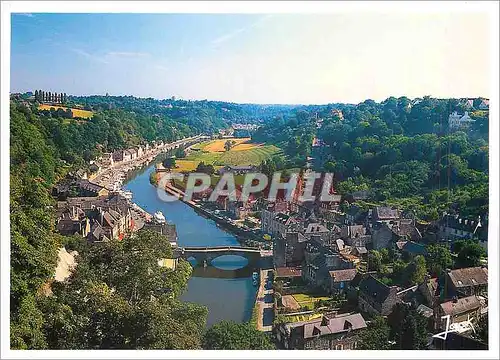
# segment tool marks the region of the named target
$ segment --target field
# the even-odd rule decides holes
[[[94,112],[85,110],[71,108],[72,113],[74,117],[86,118],[87,119],[92,117]],[[56,109],[56,110],[60,108],[60,109],[67,110],[67,107],[53,105],[41,104],[43,105],[39,105],[39,110],[49,110],[52,108]]]
[[[198,164],[203,161],[206,164],[212,164],[217,169],[226,165],[258,165],[264,160],[276,154],[280,153],[280,149],[272,145],[268,145],[249,143],[249,138],[229,139],[236,142],[232,149],[225,151],[224,144],[228,139],[221,139],[204,142],[192,147],[193,151],[185,158],[176,160],[177,171],[182,172],[186,172],[195,170]]]

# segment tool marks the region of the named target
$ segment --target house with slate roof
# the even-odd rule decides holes
[[[306,349],[325,350],[345,350],[356,349],[358,344],[360,331],[368,327],[362,315],[358,313],[350,314],[334,314],[325,314],[323,317],[307,321],[292,323],[287,323],[279,325],[276,330],[277,338],[280,347],[284,349],[293,349],[302,350]]]
[[[392,311],[394,306],[401,301],[397,294],[399,289],[395,286],[389,287],[371,275],[361,280],[359,284],[359,295],[358,300],[359,308],[363,311],[373,315],[388,316]]]
[[[466,268],[456,269],[448,271],[445,278],[446,284],[446,298],[451,298],[455,296],[461,297],[465,296],[486,294],[488,287],[488,269],[484,267],[472,267],[470,268]]]

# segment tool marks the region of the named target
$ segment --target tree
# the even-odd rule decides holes
[[[388,317],[388,323],[390,327],[390,336],[396,343],[394,348],[401,350],[420,350],[425,349],[428,341],[427,328],[427,319],[417,312],[416,310],[405,304],[399,303],[394,307],[392,312]]]
[[[100,244],[77,244],[79,253],[76,260],[78,265],[67,283],[53,283],[52,290],[55,296],[41,299],[41,307],[46,318],[45,331],[49,349],[195,349],[200,347],[207,311],[203,306],[179,302],[178,297],[185,289],[191,273],[191,267],[187,261],[180,261],[175,270],[159,266],[158,259],[172,257],[172,251],[168,238],[157,233],[149,231],[142,231],[121,241],[115,240]]]
[[[382,263],[382,256],[379,251],[375,250],[370,250],[368,256],[368,267],[369,271],[380,271]]]
[[[480,259],[486,255],[484,248],[476,241],[472,240],[457,240],[454,245],[454,250],[457,254],[456,267],[474,267],[482,265]]]
[[[408,266],[406,270],[409,276],[409,281],[411,285],[419,284],[423,282],[427,273],[426,262],[424,256],[418,254]]]
[[[227,140],[224,145],[225,150],[228,151],[233,147],[234,142],[230,140]]]
[[[389,249],[385,248],[384,248],[380,250],[380,253],[382,261],[385,264],[390,263],[391,259],[389,255]]]
[[[175,157],[169,157],[164,160],[163,159],[162,165],[166,168],[170,170],[176,166],[176,161]]]
[[[238,323],[227,321],[223,321],[212,326],[205,334],[203,338],[203,349],[212,350],[270,350],[275,348],[268,336],[264,333],[257,330],[251,325],[248,323]]]
[[[436,276],[440,276],[444,270],[451,267],[453,263],[452,257],[448,247],[438,244],[431,244],[427,246],[426,264],[427,263],[428,270],[432,275]]]
[[[184,158],[186,157],[186,153],[184,149],[180,148],[176,149],[175,153],[175,157],[178,158]]]
[[[391,346],[389,336],[390,332],[390,328],[386,320],[382,317],[375,317],[368,325],[368,327],[362,331],[360,335],[360,339],[358,345],[358,349],[363,350],[390,350]]]

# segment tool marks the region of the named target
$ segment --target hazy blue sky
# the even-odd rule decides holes
[[[368,14],[354,13],[319,15],[257,15],[105,14],[12,14],[11,73],[11,91],[42,89],[78,95],[89,94],[133,95],[142,97],[227,100],[237,102],[274,103],[304,103],[359,102],[369,98],[379,101],[393,95],[414,97],[428,95],[443,97],[489,96],[489,25],[487,16],[478,14]]]

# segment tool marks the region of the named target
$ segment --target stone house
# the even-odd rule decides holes
[[[426,302],[429,307],[433,308],[437,305],[439,301],[440,291],[439,283],[437,278],[431,278],[427,275],[424,282],[419,285],[418,289],[424,298]]]
[[[401,301],[397,294],[399,289],[395,286],[389,287],[371,275],[361,280],[359,284],[359,288],[358,305],[361,310],[372,315],[387,316],[392,312],[394,306]]]
[[[365,329],[367,326],[365,321],[361,314],[356,313],[352,314],[326,314],[321,318],[301,322],[280,324],[277,329],[276,333],[278,342],[281,348],[302,350],[306,349],[325,350],[345,350],[356,349],[359,338],[360,330]]]
[[[376,223],[372,225],[371,232],[372,247],[376,250],[379,250],[383,248],[388,248],[392,247],[394,243],[397,238],[392,230],[387,223]]]
[[[450,129],[457,129],[461,128],[466,127],[472,123],[475,122],[468,114],[468,112],[465,112],[464,115],[460,115],[456,111],[449,115],[448,124]]]
[[[113,155],[113,153],[104,153],[101,158],[101,162],[102,166],[107,167],[113,166],[114,162]]]
[[[117,150],[112,153],[113,155],[113,160],[116,164],[116,162],[120,162],[124,160],[124,151],[122,150]]]
[[[373,223],[377,223],[381,222],[382,223],[391,224],[395,223],[395,221],[401,218],[401,213],[398,209],[385,206],[376,206],[372,211],[372,221]]]
[[[465,322],[469,320],[476,323],[481,315],[481,303],[477,296],[473,295],[468,297],[458,299],[458,298],[445,302],[436,307],[434,317],[435,331],[444,331],[446,328],[446,320],[441,317],[448,315],[450,316],[450,324]]]
[[[484,267],[472,267],[470,268],[464,268],[451,270],[446,273],[445,280],[445,284],[446,298],[451,298],[455,296],[461,297],[465,296],[486,294],[488,289],[488,269]]]
[[[341,294],[347,292],[351,282],[355,277],[358,271],[354,268],[350,269],[337,270],[329,271],[330,281],[330,285],[329,290],[331,294]]]
[[[130,161],[135,158],[134,155],[135,152],[134,152],[130,149],[123,151],[123,161],[125,162]]]

